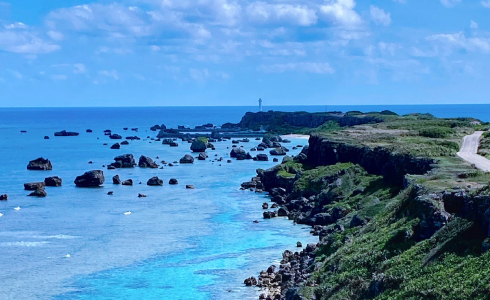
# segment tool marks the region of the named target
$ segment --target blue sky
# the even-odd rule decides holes
[[[0,106],[136,106],[195,105],[255,105],[260,96],[266,105],[301,105],[490,103],[490,0],[270,0],[124,0],[116,1],[48,0],[0,0]]]

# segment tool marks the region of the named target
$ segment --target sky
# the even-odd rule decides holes
[[[256,105],[258,98],[262,98],[265,105],[342,105],[490,103],[490,0],[215,0],[94,0],[0,0],[0,107],[159,106]]]

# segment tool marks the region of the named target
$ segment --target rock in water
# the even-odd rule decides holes
[[[61,178],[57,176],[52,176],[54,177],[49,177],[45,178],[44,182],[46,186],[53,187],[57,187],[62,186],[62,180]]]
[[[198,138],[193,141],[191,146],[190,149],[194,152],[205,152],[207,148],[207,142],[205,138]]]
[[[193,155],[187,154],[185,156],[180,159],[180,163],[184,164],[188,163],[187,164],[195,162],[194,161],[194,157],[191,156]]]
[[[122,185],[128,186],[132,186],[133,184],[133,180],[131,179],[129,179],[124,181],[123,180]]]
[[[250,158],[252,158],[250,154],[246,152],[243,148],[240,148],[236,147],[238,148],[233,148],[230,153],[230,157],[235,158],[238,160],[252,159]]]
[[[46,197],[47,195],[46,191],[43,189],[38,189],[36,190],[28,195],[28,196],[35,197]]]
[[[122,140],[121,145],[129,145],[129,142],[127,141],[123,141]]]
[[[51,138],[48,136],[44,136],[45,141],[46,140]]]
[[[271,155],[280,156],[286,155],[287,153],[285,149],[286,148],[281,147],[280,148],[276,148],[270,151],[270,153]]]
[[[172,178],[169,180],[169,184],[171,185],[175,185],[178,184],[178,180],[174,178]]]
[[[163,184],[163,180],[158,178],[157,176],[150,178],[147,183],[147,185],[152,186],[162,186]]]
[[[114,177],[113,175],[112,181],[113,179],[113,184],[121,184],[121,180],[119,176],[120,175],[115,175]]]
[[[113,139],[122,139],[122,136],[118,134],[112,134],[108,136],[110,137],[108,138]]]
[[[105,179],[103,172],[104,171],[98,170],[93,170],[87,172],[82,175],[77,177],[74,182],[75,183],[77,187],[96,187],[101,185],[104,183]]]
[[[114,144],[109,148],[114,149],[120,149],[120,147],[121,147],[119,143],[116,143]]]
[[[258,154],[256,158],[257,158],[258,161],[268,161],[268,156],[265,154]]]
[[[8,195],[6,194],[2,194],[4,195],[0,195],[0,201],[7,201],[8,199]]]
[[[121,155],[114,158],[115,162],[115,163],[110,164],[116,168],[133,168],[136,164],[134,157],[132,154],[123,154],[125,155]]]
[[[139,167],[144,168],[158,168],[158,165],[149,157],[142,155],[139,159],[139,164],[138,162]]]
[[[26,168],[29,170],[52,170],[52,165],[49,159],[45,159],[41,157],[42,158],[40,158],[30,161]]]
[[[200,154],[199,152],[198,159],[199,160],[206,160],[208,157],[206,153],[202,152]]]
[[[144,194],[139,193],[138,196],[139,198],[146,197],[148,197]]]
[[[45,187],[45,183],[43,182],[33,182],[31,183],[25,183],[24,185],[24,189],[30,191],[35,191],[39,189],[44,189]]]
[[[194,185],[186,185],[186,189],[194,189],[195,188]]]
[[[63,130],[59,132],[55,132],[54,135],[57,136],[77,136],[80,134],[77,132],[68,132],[65,130]]]

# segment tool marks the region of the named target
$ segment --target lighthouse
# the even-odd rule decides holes
[[[259,112],[262,112],[262,100],[260,97],[258,101],[259,103]]]

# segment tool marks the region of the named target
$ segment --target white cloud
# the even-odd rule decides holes
[[[356,5],[355,0],[326,0],[326,3],[320,7],[320,11],[331,21],[337,25],[341,26],[350,27],[356,27],[362,24],[362,19],[358,13],[354,9]]]
[[[10,52],[25,54],[35,54],[48,53],[56,51],[60,49],[60,46],[43,40],[36,34],[32,32],[25,30],[7,30],[3,31],[0,31],[0,49]]]
[[[317,21],[317,17],[314,10],[303,5],[281,4],[271,4],[259,1],[253,2],[247,6],[246,12],[249,19],[254,22],[261,23],[279,23],[283,22],[303,26],[309,26],[315,24]]]
[[[190,69],[189,72],[190,77],[194,80],[196,81],[203,82],[210,76],[209,70],[207,69]]]
[[[86,72],[86,67],[85,65],[81,63],[76,63],[78,64],[74,64],[75,70],[72,72],[75,74],[82,74]]]
[[[486,8],[490,8],[490,0],[482,0],[481,2],[482,6]]]
[[[120,79],[119,78],[119,75],[117,71],[113,70],[110,71],[106,70],[102,70],[98,72],[99,75],[115,79],[116,80]]]
[[[452,7],[461,2],[461,0],[440,0],[441,4],[447,7]]]
[[[377,24],[387,26],[391,24],[391,14],[386,12],[382,9],[373,5],[370,6],[370,11],[371,19]]]
[[[446,47],[450,50],[454,48],[464,49],[468,51],[475,52],[477,51],[485,53],[490,53],[490,42],[488,39],[476,37],[469,38],[462,32],[451,34],[439,34],[428,36],[426,40],[434,42]]]
[[[260,70],[266,73],[283,73],[289,71],[296,71],[309,73],[322,74],[333,74],[335,71],[330,65],[329,63],[284,63],[286,64],[281,64],[263,65],[259,67],[259,71]]]
[[[470,28],[473,29],[478,29],[478,23],[474,22],[476,21],[471,20],[470,24]]]
[[[63,40],[64,36],[61,32],[50,30],[52,31],[48,31],[47,34],[52,40],[59,41]]]
[[[17,22],[15,23],[9,24],[4,26],[4,28],[9,29],[27,29],[28,27],[27,25],[21,22]]]

